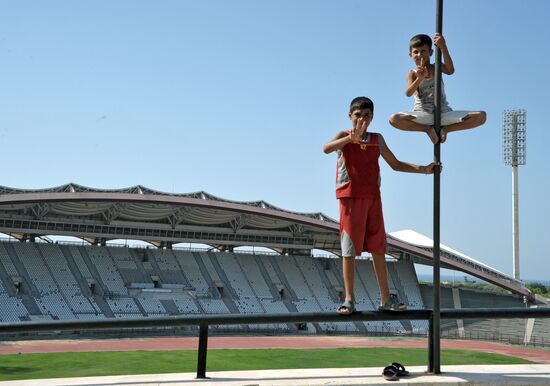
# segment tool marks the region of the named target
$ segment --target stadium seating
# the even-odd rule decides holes
[[[94,246],[2,241],[0,248],[0,322],[11,322],[35,320],[89,320],[111,318],[137,318],[186,314],[273,313],[335,311],[342,301],[343,287],[340,259],[281,255],[256,255],[244,253],[134,248],[115,246]],[[306,329],[289,324],[237,326],[212,326],[220,331],[325,333],[378,334],[427,334],[427,321],[386,321],[382,322],[352,322],[307,324]],[[464,321],[466,336],[485,338],[481,331],[499,331],[489,339],[527,339],[531,342],[550,341],[550,330],[548,320],[536,319],[528,326],[526,320]],[[390,290],[407,303],[409,309],[422,309],[432,302],[432,287],[418,283],[413,263],[409,261],[388,261]],[[380,300],[371,258],[356,259],[356,293],[358,310],[376,310]],[[461,289],[455,293],[462,308],[481,307],[524,307],[522,300],[508,295],[496,295]],[[442,287],[441,292],[441,304],[443,308],[451,308],[455,305],[451,288]],[[457,321],[442,321],[442,328],[448,336],[458,335]]]

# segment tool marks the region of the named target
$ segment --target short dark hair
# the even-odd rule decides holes
[[[360,96],[355,98],[351,101],[350,108],[350,113],[356,110],[365,109],[370,109],[371,113],[374,113],[374,105],[371,99],[367,98],[369,97]]]
[[[427,45],[429,49],[432,49],[432,39],[427,35],[423,34],[419,34],[414,36],[410,39],[409,46],[409,50],[410,52],[413,48],[417,48],[420,47],[424,45]]]

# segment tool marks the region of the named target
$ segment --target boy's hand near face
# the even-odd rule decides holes
[[[424,64],[424,59],[422,58],[419,66],[416,67],[415,72],[417,78],[421,80],[423,80],[429,78],[429,70],[425,63]]]
[[[352,142],[358,142],[362,139],[368,125],[367,121],[363,118],[358,118],[355,122],[355,124],[350,133],[350,138]]]

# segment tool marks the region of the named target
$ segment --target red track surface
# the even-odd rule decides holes
[[[187,337],[166,338],[125,339],[93,340],[63,340],[0,342],[0,355],[24,353],[63,352],[114,351],[155,350],[174,350],[191,349],[196,350],[198,346],[198,338]],[[208,344],[208,349],[295,348],[328,348],[373,347],[412,348],[426,348],[427,344],[425,340],[392,339],[388,340],[359,337],[293,336],[262,337],[209,337]],[[550,364],[550,350],[534,349],[489,342],[456,340],[442,340],[442,349],[464,349],[508,355],[523,358],[541,364]]]

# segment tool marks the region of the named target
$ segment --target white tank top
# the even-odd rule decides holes
[[[422,80],[416,93],[414,94],[415,102],[413,109],[413,111],[425,111],[423,112],[433,113],[435,108],[434,102],[435,98],[435,84],[434,77]],[[441,83],[441,113],[452,111],[447,101],[443,81]]]

